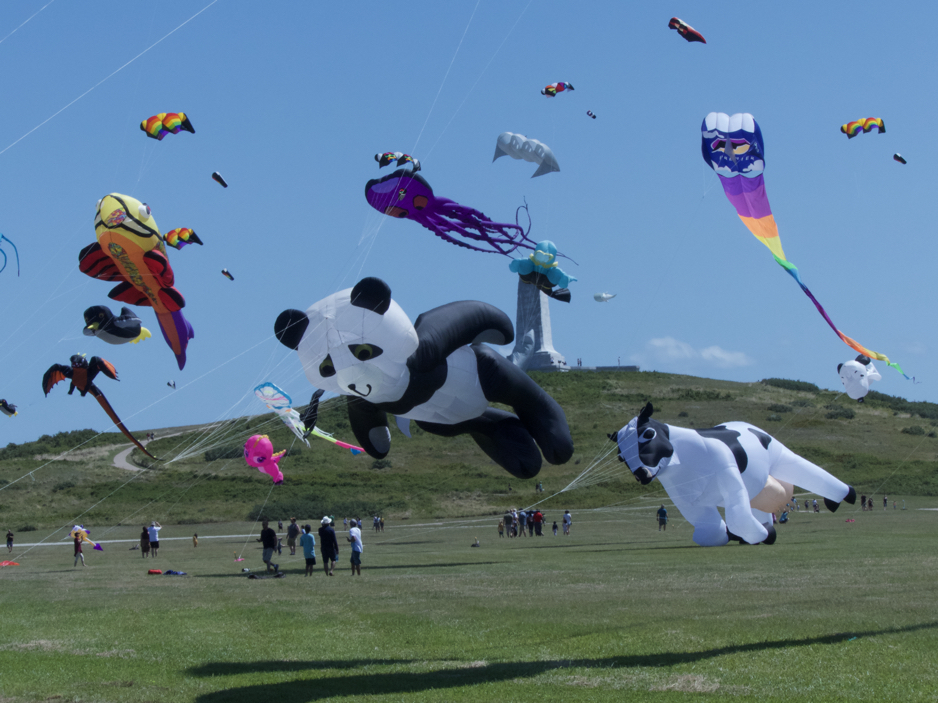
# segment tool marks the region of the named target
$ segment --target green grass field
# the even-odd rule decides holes
[[[22,565],[0,569],[0,701],[161,701],[302,703],[323,700],[390,701],[686,701],[689,697],[765,701],[934,701],[938,692],[938,567],[936,525],[938,499],[900,496],[910,509],[863,512],[845,505],[836,513],[795,513],[773,546],[695,547],[689,527],[674,510],[668,532],[658,533],[653,516],[661,495],[651,495],[615,508],[575,511],[571,537],[498,539],[495,518],[390,522],[382,535],[365,530],[363,577],[351,577],[344,547],[335,576],[304,577],[301,557],[280,556],[284,580],[247,580],[240,568],[263,569],[254,537],[211,537],[259,532],[251,523],[165,526],[159,559],[145,559],[126,542],[106,542],[104,553],[86,549],[87,568],[74,568],[70,541],[32,548],[18,545],[10,556]],[[140,527],[110,530],[104,539],[135,539]],[[187,571],[187,577],[147,576],[150,567]],[[547,518],[559,520],[565,506],[552,500]],[[46,531],[18,534],[18,542],[39,541]],[[189,539],[197,530],[201,541],[196,550]],[[245,562],[233,561],[243,548]],[[483,547],[469,548],[477,536]]]

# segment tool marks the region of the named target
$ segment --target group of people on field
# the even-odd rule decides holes
[[[547,520],[546,516],[539,510],[518,510],[510,507],[498,524],[498,536],[511,538],[525,536],[543,536],[543,527]],[[568,509],[562,518],[563,534],[569,535],[572,522],[572,517]],[[555,536],[558,532],[558,525],[556,521],[552,524],[552,531]]]
[[[311,576],[316,565],[316,540],[310,524],[298,525],[296,517],[291,517],[287,532],[287,545],[290,550],[290,555],[295,555],[297,544],[302,548],[306,566],[304,575]],[[339,546],[333,517],[324,516],[318,529],[320,553],[325,574],[333,577],[339,553]],[[267,572],[280,573],[280,565],[273,562],[274,551],[280,554],[280,541],[275,530],[269,526],[269,520],[263,520],[261,533],[258,541],[262,543],[262,560],[266,566]],[[350,560],[352,575],[361,575],[361,557],[363,550],[363,544],[359,520],[346,518],[345,522],[348,526],[348,534],[345,539],[351,545],[351,556]],[[282,528],[282,521],[277,524]]]

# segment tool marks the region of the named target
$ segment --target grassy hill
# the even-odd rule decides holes
[[[426,434],[413,425],[411,440],[392,427],[392,451],[386,460],[353,455],[315,438],[307,449],[272,415],[236,419],[221,425],[173,429],[180,434],[153,442],[148,448],[166,461],[153,464],[135,449],[130,459],[145,470],[131,472],[111,466],[114,455],[128,446],[119,434],[97,434],[87,429],[0,449],[0,526],[19,530],[57,526],[79,517],[88,524],[134,524],[155,519],[165,523],[203,523],[251,519],[261,512],[271,517],[382,514],[391,520],[497,514],[510,505],[522,507],[560,491],[610,448],[606,435],[624,425],[648,399],[654,403],[656,420],[691,427],[707,427],[734,419],[761,426],[793,450],[869,494],[938,495],[938,405],[871,393],[863,405],[807,383],[777,379],[740,383],[658,373],[572,372],[532,374],[565,409],[576,447],[574,458],[562,466],[545,465],[537,480],[520,481],[492,463],[468,437],[445,439]],[[661,490],[657,483],[643,488],[622,470],[607,482],[570,491],[543,504],[551,510],[600,507],[628,502]],[[254,433],[269,434],[276,448],[291,448],[281,465],[286,481],[273,489],[268,477],[244,465],[241,446]],[[354,443],[342,398],[324,403],[318,426]],[[535,497],[535,481],[543,481],[545,495]],[[78,449],[59,459],[61,451],[80,445]],[[15,481],[32,470],[32,476]]]

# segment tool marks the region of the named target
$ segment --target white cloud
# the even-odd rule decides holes
[[[666,364],[677,364],[689,368],[694,366],[703,365],[713,366],[721,368],[735,368],[755,364],[754,360],[743,352],[725,350],[715,345],[700,349],[695,349],[692,345],[672,337],[652,338],[646,344],[643,352],[632,356],[631,360],[643,365]]]
[[[700,354],[703,359],[707,361],[723,368],[729,368],[752,365],[755,362],[743,352],[735,352],[727,351],[718,346],[711,346],[700,350]]]
[[[663,360],[673,360],[690,359],[697,356],[697,352],[688,344],[670,337],[651,339],[647,345],[656,358]]]

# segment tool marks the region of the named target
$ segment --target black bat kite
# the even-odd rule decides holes
[[[86,360],[84,355],[73,355],[70,359],[70,366],[55,364],[48,369],[43,376],[42,383],[43,390],[46,396],[58,381],[69,379],[71,383],[68,393],[70,395],[77,389],[82,397],[89,393],[94,397],[114,423],[127,438],[146,455],[152,459],[157,460],[126,428],[101,391],[92,382],[99,372],[112,379],[118,380],[115,367],[107,360],[94,356],[90,360]]]

